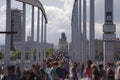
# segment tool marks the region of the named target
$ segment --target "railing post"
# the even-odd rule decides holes
[[[31,31],[31,47],[30,60],[30,65],[32,65],[34,60],[34,6],[32,4],[32,18]]]
[[[40,54],[41,56],[40,57],[42,58],[40,59],[42,63],[43,58],[43,14],[42,12],[42,16],[41,20],[42,18],[41,23],[41,45]]]
[[[6,34],[5,43],[5,48],[4,61],[4,74],[7,75],[7,71],[5,70],[7,70],[7,66],[10,65],[10,49],[11,45],[10,42],[11,38],[11,34]],[[6,31],[9,31],[7,32],[11,31],[11,0],[6,0]]]
[[[26,3],[23,2],[23,19],[22,32],[22,44],[21,48],[22,46],[21,59],[21,71],[23,72],[25,68],[25,35],[26,27],[25,29],[26,25]]]
[[[39,43],[40,45],[39,40],[39,33],[40,35],[39,28],[39,21],[40,23],[39,18],[40,13],[39,12],[39,7],[38,9],[38,13],[37,26],[37,46],[36,59],[37,64],[39,61]]]
[[[78,12],[78,52],[79,56],[78,59],[80,63],[82,60],[82,50],[83,52],[82,47],[82,37],[81,28],[82,30],[81,23],[81,0],[78,0],[78,7],[79,5]]]
[[[75,39],[75,51],[76,57],[75,55],[75,59],[78,63],[80,55],[78,54],[80,54],[78,49],[80,48],[78,48],[79,44],[78,41],[79,43],[78,38],[79,40],[78,36],[79,38],[78,33],[79,33],[79,29],[78,25],[79,27],[78,22],[78,17],[79,19],[78,12],[79,14],[78,9],[78,0],[76,0],[75,10],[76,12],[75,11],[76,16],[75,14],[76,19],[75,17],[75,24],[74,22],[75,26],[74,29],[75,27],[75,36],[76,34]]]
[[[45,21],[44,32],[44,59],[46,59],[46,23]]]

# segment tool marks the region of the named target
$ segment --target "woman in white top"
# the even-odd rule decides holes
[[[4,79],[2,78],[4,77],[2,68],[0,66],[0,80]]]

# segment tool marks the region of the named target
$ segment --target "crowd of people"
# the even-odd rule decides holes
[[[20,67],[19,66],[11,65],[7,67],[8,74],[6,75],[3,74],[3,70],[1,66],[0,69],[0,80],[120,80],[120,63],[119,61],[118,66],[115,66],[114,63],[108,63],[108,67],[105,70],[103,64],[96,64],[94,63],[90,60],[87,61],[86,65],[82,64],[78,62],[73,62],[72,64],[70,57],[69,59],[68,53],[62,52],[57,52],[53,54],[48,56],[45,61],[44,59],[43,62],[38,63],[34,64],[30,67],[28,68],[23,72],[20,71]],[[72,66],[70,64],[71,62]]]
[[[1,66],[0,69],[0,80],[63,80],[67,78],[69,78],[69,58],[67,54],[67,53],[62,52],[59,52],[55,53],[51,55],[48,56],[46,60],[42,60],[44,61],[39,63],[34,64],[28,68],[23,72],[20,71],[20,67],[19,66],[11,65],[7,67],[8,74],[6,75],[3,74],[3,70]]]
[[[79,63],[75,62],[73,65],[72,70],[71,70],[73,75],[72,78],[72,80],[82,80],[80,79],[85,80],[120,80],[120,63],[119,61],[118,65],[116,65],[113,63],[108,63],[107,69],[104,69],[104,68],[103,64],[94,63],[93,64],[91,60],[88,60],[87,63],[88,64],[84,66],[83,64],[79,65]]]

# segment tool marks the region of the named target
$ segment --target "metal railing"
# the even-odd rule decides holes
[[[46,55],[45,57],[46,53],[46,46],[45,48],[46,42],[46,25],[48,21],[47,22],[47,17],[45,12],[45,8],[44,10],[42,3],[38,0],[17,0],[15,1],[21,2],[23,6],[22,7],[22,12],[23,10],[22,17],[22,22],[21,31],[22,29],[21,33],[22,37],[21,42],[22,42],[21,49],[21,70],[24,71],[25,67],[25,41],[26,25],[26,5],[28,4],[32,6],[32,12],[31,17],[32,15],[31,22],[31,42],[30,46],[31,44],[30,49],[31,47],[30,51],[31,49],[30,54],[30,64],[32,65],[34,63],[34,58],[33,60],[34,54],[34,45],[33,47],[34,43],[34,15],[35,17],[34,12],[34,7],[37,7],[38,8],[37,19],[37,44],[36,51],[37,49],[36,54],[36,60],[35,62],[39,62],[43,60],[44,58],[45,60]],[[4,73],[7,74],[7,66],[11,65],[10,62],[10,57],[11,41],[11,37],[12,33],[8,34],[4,33],[6,34],[5,45],[4,63]],[[11,0],[6,0],[6,32],[11,32]],[[40,31],[39,31],[40,29],[39,28],[41,27],[41,42],[42,46],[40,51],[41,55],[39,57],[40,42],[39,37]],[[41,16],[43,17],[40,17],[40,13],[41,11]],[[41,20],[41,24],[40,26],[40,22]]]

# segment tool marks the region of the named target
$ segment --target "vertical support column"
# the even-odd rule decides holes
[[[42,16],[41,20],[42,18],[41,23],[41,49],[40,49],[41,61],[43,60],[43,14],[42,12]]]
[[[32,20],[31,33],[31,47],[30,60],[30,65],[32,65],[34,60],[34,6],[32,6]]]
[[[73,58],[73,62],[79,61],[79,57],[78,50],[79,49],[78,46],[78,0],[75,0],[74,5],[72,17],[72,52]]]
[[[77,1],[79,2],[78,5],[79,6],[78,10],[79,8],[78,12],[79,10],[78,15],[78,49],[79,57],[78,58],[80,63],[82,60],[82,39],[81,26],[81,0]]]
[[[74,42],[75,39],[74,36],[75,38],[74,33],[75,33],[74,28],[74,9],[73,7],[72,18],[71,25],[71,29],[72,33],[71,31],[72,35],[71,39],[72,38],[71,48],[72,46],[71,50],[72,48],[71,52],[71,56],[73,63],[75,59],[75,57],[74,52],[75,54],[74,49],[75,51],[75,45],[74,47],[75,43],[74,44],[75,40]]]
[[[82,63],[86,63],[86,62],[88,58],[87,46],[87,42],[86,31],[86,0],[83,0],[83,46],[82,51],[83,49],[82,58]]]
[[[45,21],[44,32],[44,59],[46,59],[46,23]]]
[[[79,61],[78,46],[78,0],[76,0],[75,5],[75,17],[74,15],[75,19],[74,17],[75,22],[74,25],[75,23],[74,29],[75,27],[75,36],[76,34],[75,39],[75,61]]]
[[[76,21],[74,23],[75,27],[74,25],[75,31],[75,61],[77,61],[78,63],[79,59],[79,53],[78,48],[79,50],[78,45],[78,30],[79,32],[78,27],[78,0],[76,0],[75,5],[75,11],[74,16],[75,14],[74,19],[75,17],[74,21]]]
[[[71,55],[73,63],[75,60],[75,54],[76,56],[75,51],[75,23],[74,25],[75,21],[74,23],[75,16],[74,15],[75,13],[73,11],[72,22],[72,55]]]
[[[113,0],[105,0],[105,24],[103,26],[103,32],[104,32],[103,36],[104,42],[103,43],[104,57],[104,65],[106,69],[107,67],[107,63],[114,63],[114,43],[116,39],[116,33],[115,35],[116,27],[113,20]]]
[[[23,73],[25,66],[25,33],[26,29],[25,31],[26,27],[25,29],[26,23],[26,5],[23,1],[23,19],[22,32],[22,46],[21,59],[21,70]]]
[[[37,27],[37,46],[36,59],[37,64],[39,61],[39,44],[40,46],[39,39],[39,33],[40,35],[39,30],[39,21],[40,23],[39,18],[40,13],[39,12],[39,7],[38,10],[38,14]]]
[[[11,45],[10,41],[11,39],[11,35],[10,34],[6,34],[5,43],[5,48],[4,61],[4,72],[5,76],[7,73],[6,69],[7,71],[7,67],[10,63],[10,49]],[[6,31],[11,31],[11,0],[6,0]]]
[[[94,0],[90,0],[90,43],[89,52],[90,50],[89,55],[89,59],[92,59],[90,60],[95,61],[95,37],[94,24]]]

